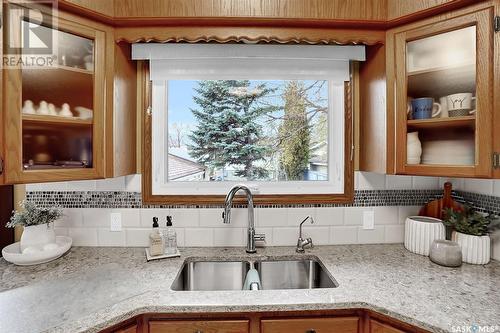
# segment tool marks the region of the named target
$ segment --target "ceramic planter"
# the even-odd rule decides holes
[[[474,264],[486,264],[490,261],[491,247],[491,241],[489,235],[483,236],[477,236],[465,234],[458,232],[454,231],[452,234],[452,241],[456,242],[461,246],[462,252],[462,260],[467,263]]]
[[[409,216],[405,222],[405,238],[404,242],[405,248],[414,253],[427,256],[429,255],[430,247],[434,240],[441,239],[445,239],[445,227],[440,219],[421,216]]]
[[[42,247],[47,244],[56,242],[56,237],[52,222],[51,224],[46,224],[27,226],[24,227],[24,230],[21,236],[20,243],[21,252],[28,247]]]

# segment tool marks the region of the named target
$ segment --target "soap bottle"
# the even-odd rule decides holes
[[[172,218],[171,216],[167,216],[166,228],[164,230],[165,250],[165,254],[168,255],[176,254],[177,252],[177,240],[176,233],[173,227],[172,226]]]
[[[164,240],[160,232],[159,228],[158,219],[157,217],[153,217],[153,229],[150,235],[150,255],[152,256],[156,256],[164,254]]]

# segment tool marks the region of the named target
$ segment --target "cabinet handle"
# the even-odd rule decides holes
[[[315,329],[310,329],[305,332],[306,333],[316,333]]]
[[[197,330],[193,333],[204,333],[200,330]]]

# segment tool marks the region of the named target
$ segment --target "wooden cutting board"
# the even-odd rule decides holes
[[[431,201],[422,207],[419,212],[419,216],[425,216],[443,219],[443,209],[448,208],[452,208],[455,210],[463,210],[463,205],[452,199],[451,195],[452,191],[452,185],[449,181],[444,184],[444,193],[443,198],[434,200]]]

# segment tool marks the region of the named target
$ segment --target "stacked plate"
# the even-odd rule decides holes
[[[422,143],[422,157],[421,164],[434,164],[457,165],[475,165],[475,149],[474,140],[468,139],[454,139],[452,140],[446,140],[424,141]]]

